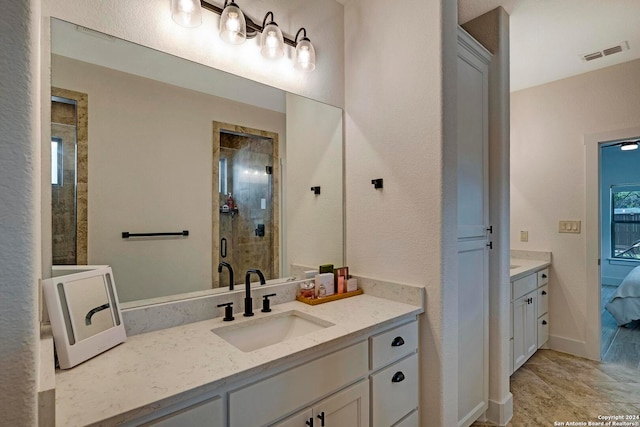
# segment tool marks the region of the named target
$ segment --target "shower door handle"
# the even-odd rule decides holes
[[[226,258],[227,254],[227,240],[226,238],[222,238],[220,244],[220,254],[221,258]]]

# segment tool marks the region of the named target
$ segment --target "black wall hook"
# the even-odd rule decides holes
[[[320,195],[321,193],[321,187],[319,186],[313,186],[315,187],[311,187],[311,191],[316,195]]]
[[[383,187],[383,179],[381,178],[377,179],[373,179],[371,182],[374,186],[375,189],[382,189]]]

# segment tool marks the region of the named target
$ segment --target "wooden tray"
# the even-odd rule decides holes
[[[316,305],[337,300],[363,294],[363,289],[358,289],[355,291],[348,292],[341,294],[334,294],[326,297],[313,299],[307,298],[299,295],[295,298],[299,301],[311,305]]]

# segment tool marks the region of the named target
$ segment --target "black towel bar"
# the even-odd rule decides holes
[[[132,237],[145,237],[168,236],[181,236],[185,237],[189,236],[189,230],[184,230],[181,232],[147,233],[138,233],[122,232],[122,238],[125,239]]]

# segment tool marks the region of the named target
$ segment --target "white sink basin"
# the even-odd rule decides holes
[[[244,322],[219,328],[213,329],[213,333],[219,336],[243,352],[249,352],[294,338],[321,330],[335,324],[297,311],[289,311],[264,317],[260,317]]]

